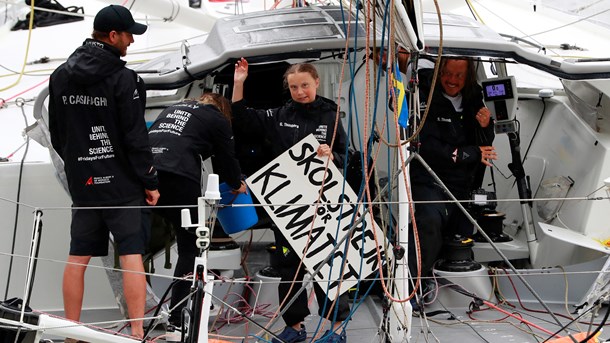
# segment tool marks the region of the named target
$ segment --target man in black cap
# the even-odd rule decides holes
[[[93,39],[88,39],[51,75],[49,89],[49,126],[52,144],[64,161],[68,184],[73,203],[72,214],[70,252],[64,273],[63,286],[65,317],[79,321],[82,305],[85,269],[92,256],[104,256],[108,254],[108,237],[111,232],[117,247],[123,272],[123,283],[129,318],[136,319],[144,317],[146,286],[142,258],[148,238],[149,210],[144,209],[144,204],[155,205],[159,197],[157,176],[153,163],[144,116],[146,92],[144,83],[134,71],[126,68],[121,56],[125,56],[127,48],[133,41],[133,35],[145,33],[147,26],[135,22],[129,10],[123,6],[110,5],[99,11],[94,20]],[[141,320],[132,320],[132,335],[143,337],[143,325]]]

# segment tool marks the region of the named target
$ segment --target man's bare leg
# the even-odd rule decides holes
[[[143,318],[146,298],[146,278],[144,274],[144,268],[141,254],[132,254],[130,255],[120,256],[120,260],[123,271],[123,285],[125,297],[128,309],[128,314],[130,319],[139,318]],[[131,325],[132,335],[136,337],[142,338],[144,334],[142,320],[132,320]]]
[[[68,260],[68,264],[65,266],[63,278],[63,296],[65,317],[71,320],[78,321],[80,320],[84,290],[84,277],[87,266],[92,256],[79,256],[69,255]]]

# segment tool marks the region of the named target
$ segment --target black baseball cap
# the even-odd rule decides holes
[[[94,30],[102,32],[109,32],[113,31],[122,32],[127,32],[138,35],[143,34],[147,29],[146,25],[135,22],[130,11],[125,7],[118,5],[110,5],[100,10],[96,15],[94,21]]]

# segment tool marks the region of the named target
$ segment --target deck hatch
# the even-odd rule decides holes
[[[302,18],[289,20],[277,21],[247,25],[240,26],[235,28],[235,33],[243,33],[264,30],[276,29],[281,28],[283,29],[287,27],[300,26],[312,25],[319,24],[330,24],[326,18]]]

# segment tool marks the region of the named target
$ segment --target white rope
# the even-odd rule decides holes
[[[486,201],[490,202],[504,203],[511,202],[521,202],[525,201],[530,202],[555,201],[587,201],[610,200],[610,195],[594,197],[589,196],[581,197],[537,198],[531,198],[521,199],[517,198],[499,199],[492,199]],[[381,201],[363,202],[329,202],[324,204],[336,206],[343,205],[377,205],[420,204],[456,203],[452,200],[437,200],[433,201]],[[236,208],[243,207],[302,206],[316,207],[316,204],[307,203],[271,203],[267,204],[236,204],[226,205],[218,204],[218,208],[232,207]],[[76,208],[65,206],[40,207],[21,202],[17,202],[8,198],[0,197],[0,201],[5,201],[14,204],[16,204],[34,209],[49,210],[72,210]],[[75,209],[81,210],[98,209],[135,209],[139,208],[146,209],[151,209],[151,206],[143,205],[145,206],[95,206],[79,207]],[[175,205],[171,206],[155,206],[155,208],[196,208],[198,205]],[[475,203],[481,202],[481,200],[458,200],[457,202],[462,204]]]

